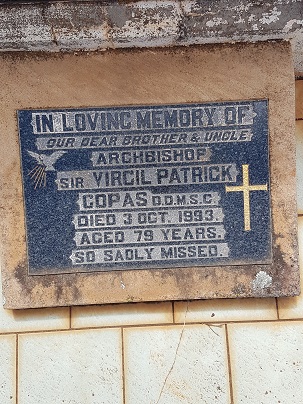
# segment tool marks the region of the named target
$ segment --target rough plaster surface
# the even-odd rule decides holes
[[[303,213],[303,120],[301,119],[296,121],[296,133],[297,149],[296,147],[297,153],[297,170],[296,168],[297,176],[297,204],[298,214],[302,215]]]
[[[0,80],[7,83],[0,89],[0,100],[5,107],[0,117],[0,130],[2,134],[0,151],[1,167],[1,189],[0,206],[3,213],[1,223],[1,264],[3,272],[3,288],[6,308],[17,308],[143,301],[227,297],[264,297],[298,294],[298,286],[295,193],[294,81],[290,49],[287,43],[264,43],[260,44],[181,47],[172,49],[117,51],[91,54],[39,55],[32,53],[3,55],[0,61]],[[274,264],[230,267],[205,267],[203,271],[195,268],[103,272],[90,274],[27,276],[27,266],[22,187],[21,182],[16,109],[91,106],[156,104],[269,98],[269,105],[272,193]],[[272,277],[272,283],[255,282],[261,270],[262,279]]]
[[[128,2],[115,0],[110,2],[88,1],[74,2],[70,1],[30,2],[0,7],[0,50],[27,50],[60,51],[89,50],[130,47],[152,47],[212,43],[223,43],[236,41],[249,42],[282,39],[291,40],[295,64],[295,69],[298,74],[303,74],[303,0],[271,0],[266,2],[221,0],[210,2],[199,0],[159,0]]]

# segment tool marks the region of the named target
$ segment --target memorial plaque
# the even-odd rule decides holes
[[[294,87],[292,58],[289,44],[278,43],[213,46],[198,46],[167,49],[119,51],[59,55],[17,54],[0,56],[0,70],[2,110],[0,116],[0,213],[0,254],[4,308],[12,309],[131,302],[249,297],[295,296],[300,292],[298,266],[294,123]]]
[[[268,113],[266,100],[199,104],[165,105],[57,110],[23,110],[18,112],[26,218],[26,229],[29,275],[52,273],[104,271],[232,264],[272,263],[269,167],[268,154]]]

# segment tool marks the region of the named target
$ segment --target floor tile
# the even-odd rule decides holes
[[[117,329],[103,330],[78,331],[25,334],[19,337],[19,404],[55,404],[59,403],[86,404],[98,404],[103,403],[118,404],[123,402],[122,385],[122,357],[121,330]]]
[[[165,303],[146,303],[126,304],[122,304],[98,306],[74,307],[72,309],[72,328],[91,327],[112,326],[133,325],[148,324],[171,323],[173,322],[173,318],[172,303],[167,302]]]
[[[0,332],[3,333],[11,332],[38,331],[46,330],[65,329],[69,328],[69,308],[34,309],[20,310],[7,310],[0,307]]]
[[[232,324],[227,326],[228,328],[234,403],[257,404],[274,404],[278,403],[289,404],[296,404],[303,403],[303,322],[273,322],[260,324],[253,323],[249,324]]]
[[[200,300],[188,302],[177,302],[174,304],[175,314],[175,322],[179,323],[188,322],[214,322],[237,321],[262,320],[273,320],[277,319],[276,302],[274,298],[256,299],[226,299],[204,300]]]
[[[15,384],[16,376],[16,337],[13,335],[2,335],[0,338],[0,404],[12,404],[16,403],[16,388]]]
[[[225,330],[223,326],[192,325],[188,326],[168,326],[124,329],[125,386],[126,404],[166,404],[229,403],[229,387]]]

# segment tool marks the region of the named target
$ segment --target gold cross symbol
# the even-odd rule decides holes
[[[250,194],[248,194],[252,191],[261,191],[259,190],[267,191],[268,189],[267,184],[261,185],[250,185],[249,182],[249,165],[242,165],[243,181],[243,185],[239,186],[226,186],[226,192],[243,192],[244,212],[244,229],[245,231],[249,231],[251,230],[250,223]]]

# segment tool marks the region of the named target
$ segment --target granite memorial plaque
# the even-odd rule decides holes
[[[294,119],[294,87],[292,58],[289,44],[278,43],[213,46],[197,46],[166,49],[120,51],[53,55],[24,54],[0,55],[0,71],[2,108],[0,116],[0,230],[1,270],[4,308],[12,309],[131,302],[249,297],[295,296],[300,292],[298,267]]]
[[[29,275],[118,270],[180,267],[234,264],[272,263],[270,195],[268,148],[268,112],[266,100],[198,104],[165,105],[57,110],[23,110],[18,112],[26,219],[26,231]]]

